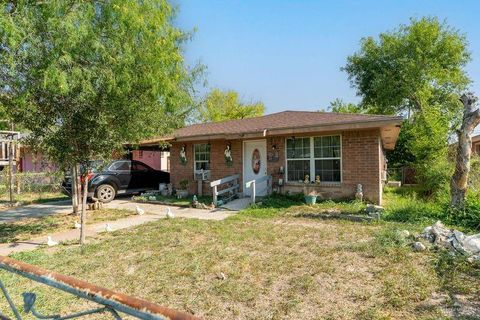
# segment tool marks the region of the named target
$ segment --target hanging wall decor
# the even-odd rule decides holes
[[[186,147],[187,146],[183,145],[180,151],[180,162],[182,165],[186,165],[187,161],[186,151]]]
[[[224,155],[225,161],[227,166],[231,166],[233,164],[233,160],[231,152],[231,145],[232,144],[228,143],[225,150],[224,151]]]
[[[267,161],[270,162],[278,162],[279,160],[279,151],[277,147],[276,140],[275,142],[274,138],[271,138],[270,145],[271,143],[271,152],[270,150],[267,154]]]

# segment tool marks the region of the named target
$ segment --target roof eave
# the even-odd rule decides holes
[[[226,140],[254,138],[278,135],[288,135],[312,132],[339,131],[340,130],[353,130],[375,128],[379,128],[391,126],[401,125],[403,118],[399,117],[394,119],[379,121],[378,120],[372,121],[354,122],[335,124],[327,124],[308,126],[303,126],[283,128],[259,130],[228,134],[221,133],[217,134],[196,135],[188,136],[178,136],[173,140],[178,141],[196,141],[205,140],[226,139]]]

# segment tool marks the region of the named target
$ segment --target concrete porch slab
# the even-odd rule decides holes
[[[251,203],[251,198],[237,198],[239,199],[234,199],[234,200],[227,203],[221,206],[220,207],[220,208],[232,211],[239,211],[244,209],[248,207]]]

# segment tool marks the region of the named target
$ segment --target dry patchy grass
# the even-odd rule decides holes
[[[208,319],[442,319],[442,303],[432,303],[432,297],[445,286],[440,282],[433,262],[434,254],[418,254],[405,247],[395,245],[388,237],[398,225],[355,223],[343,221],[323,221],[286,217],[256,219],[241,215],[225,221],[208,221],[177,219],[161,220],[135,228],[107,234],[101,239],[82,248],[74,247],[59,248],[55,251],[44,250],[14,255],[15,258],[170,307],[194,313]],[[84,309],[88,303],[63,295],[51,295],[52,290],[18,277],[1,273],[2,278],[20,305],[20,293],[26,290],[38,292],[40,309],[45,313]],[[224,281],[217,277],[221,271],[227,276]],[[5,310],[5,301],[1,305]]]
[[[71,214],[55,214],[38,218],[28,218],[13,222],[0,224],[0,243],[5,243],[31,239],[33,237],[44,235],[54,232],[59,232],[74,228],[74,222],[79,220],[79,216]],[[87,211],[87,224],[92,224],[97,222],[117,220],[134,214],[132,211],[122,210],[102,209],[104,210]]]

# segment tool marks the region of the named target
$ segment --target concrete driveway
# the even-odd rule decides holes
[[[63,200],[65,201],[60,201],[37,204],[22,206],[0,211],[0,223],[11,222],[27,218],[38,218],[44,216],[55,214],[70,213],[72,212],[71,201],[69,200]]]
[[[71,203],[70,199],[69,200],[61,201],[38,204],[28,205],[0,211],[0,223],[5,223],[12,222],[27,218],[37,218],[54,214],[63,214],[72,212]],[[208,210],[170,206],[175,215],[179,217],[215,220],[223,220],[235,211],[227,211],[220,209]],[[119,198],[105,205],[104,208],[121,209],[135,211],[137,205],[143,209],[148,214],[165,216],[167,205],[140,203],[136,203],[129,200],[129,198]]]

